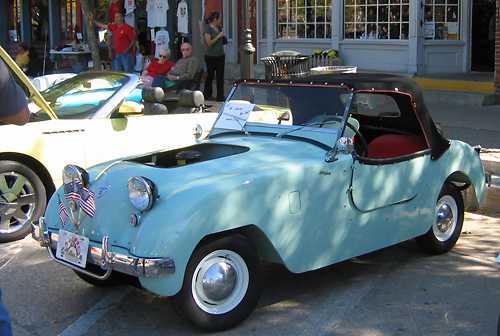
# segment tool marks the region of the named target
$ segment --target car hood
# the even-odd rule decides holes
[[[316,162],[324,160],[325,149],[304,141],[279,138],[267,136],[227,136],[227,137],[204,141],[200,144],[169,152],[176,152],[196,150],[204,146],[211,146],[210,157],[205,160],[202,155],[202,161],[189,164],[176,166],[161,165],[148,162],[150,157],[161,155],[162,153],[157,152],[141,156],[137,156],[117,161],[112,161],[95,166],[88,171],[92,180],[101,178],[105,175],[112,175],[124,172],[128,177],[135,176],[140,172],[156,175],[160,178],[171,176],[175,176],[176,183],[185,185],[186,182],[207,178],[238,175],[268,169],[278,170],[283,167],[287,167],[299,164],[303,165],[305,161],[310,160]],[[227,147],[237,147],[237,151],[228,151]],[[146,161],[146,164],[139,164]],[[217,155],[219,151],[223,153]]]
[[[302,174],[305,167],[324,161],[326,151],[318,146],[302,141],[261,136],[228,136],[186,148],[190,149],[208,145],[216,149],[227,150],[227,146],[242,148],[238,153],[195,163],[166,168],[139,163],[144,157],[102,164],[89,169],[90,189],[94,192],[96,212],[95,217],[82,216],[80,228],[69,225],[70,229],[85,235],[97,243],[106,235],[110,237],[110,243],[114,246],[127,249],[133,254],[141,256],[140,238],[155,231],[154,221],[148,219],[166,213],[170,214],[162,223],[167,226],[177,226],[189,219],[195,208],[209,197],[213,199],[217,195],[224,195],[261,181],[260,179],[289,178]],[[128,198],[128,180],[134,176],[144,176],[155,184],[159,196],[151,210],[141,213],[132,206]],[[60,188],[52,198],[46,213],[47,222],[52,229],[59,229],[57,209],[60,201],[66,205],[64,191]],[[140,217],[141,223],[135,227],[129,224],[130,218],[135,214]]]

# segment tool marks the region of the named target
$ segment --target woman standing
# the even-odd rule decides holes
[[[212,95],[212,82],[214,78],[214,72],[216,75],[217,94],[216,101],[224,101],[224,73],[225,57],[223,44],[224,46],[226,39],[224,33],[221,29],[221,17],[219,12],[212,12],[208,18],[203,33],[205,42],[207,46],[205,57],[208,75],[204,88],[204,95],[209,100]]]

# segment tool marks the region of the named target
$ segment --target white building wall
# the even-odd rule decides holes
[[[439,40],[431,41],[423,39],[423,0],[410,0],[410,27],[408,40],[352,40],[343,38],[343,0],[333,0],[332,7],[332,35],[331,39],[314,40],[310,39],[276,39],[276,2],[268,0],[257,0],[257,32],[253,32],[257,37],[257,61],[275,51],[288,50],[295,50],[307,55],[312,53],[314,49],[324,49],[333,48],[339,51],[343,64],[356,66],[362,70],[395,72],[412,74],[419,73],[441,73],[445,72],[454,73],[466,72],[470,70],[470,52],[471,0],[461,0],[460,40],[456,41]],[[267,26],[267,35],[263,37],[260,30],[264,21]],[[266,6],[267,16],[264,18],[260,16],[262,6]],[[237,17],[236,6],[233,6],[233,15],[235,22]],[[238,37],[234,36],[235,44]],[[231,46],[236,51],[235,45]]]
[[[344,64],[357,66],[361,70],[396,72],[408,73],[410,69],[409,62],[409,53],[408,42],[399,42],[399,43],[383,41],[348,41],[346,40],[340,43],[340,55]]]

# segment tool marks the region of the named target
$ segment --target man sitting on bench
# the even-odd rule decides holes
[[[178,92],[183,89],[197,89],[193,86],[199,85],[199,74],[201,70],[199,61],[192,55],[192,45],[186,42],[181,45],[182,58],[178,60],[174,66],[167,75],[167,79],[162,86],[166,90],[174,90]]]

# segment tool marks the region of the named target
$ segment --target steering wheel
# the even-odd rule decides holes
[[[360,141],[361,145],[361,156],[363,156],[367,155],[368,151],[368,145],[366,140],[362,134],[360,133],[359,129],[350,123],[348,119],[345,125],[353,131]]]

